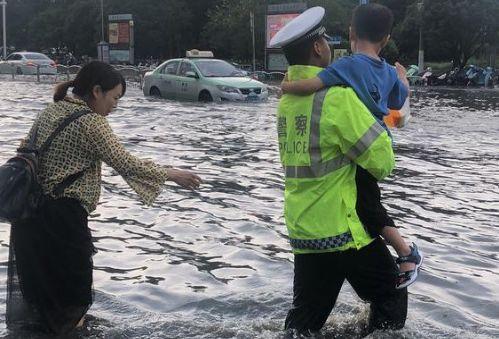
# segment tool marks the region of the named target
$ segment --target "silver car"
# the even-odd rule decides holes
[[[39,71],[39,74],[57,74],[57,67],[55,62],[47,56],[41,53],[31,52],[16,52],[9,55],[6,60],[0,63],[0,73],[7,73],[11,74],[12,72],[19,74],[36,75]]]
[[[207,102],[264,100],[268,98],[268,91],[266,85],[247,76],[246,72],[223,60],[207,58],[182,58],[169,60],[161,64],[153,71],[146,73],[144,78],[143,93],[147,96],[155,96],[178,100],[201,101]]]

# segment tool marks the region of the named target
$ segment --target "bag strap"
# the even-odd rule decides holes
[[[61,124],[50,135],[47,139],[37,151],[39,155],[46,151],[50,145],[57,135],[61,133],[67,126],[84,115],[91,113],[91,110],[82,110],[74,113],[65,118]],[[60,183],[55,186],[53,190],[53,194],[57,196],[62,194],[64,190],[72,184],[81,177],[82,177],[86,169],[82,170],[82,171],[72,174],[67,177]],[[34,140],[36,140],[37,129],[35,129],[34,133]],[[30,140],[31,143],[31,137]]]
[[[61,196],[65,189],[72,185],[75,181],[82,177],[86,170],[86,169],[82,170],[82,171],[72,174],[67,177],[61,182],[56,185],[52,191],[55,196]]]
[[[38,124],[36,124],[30,137],[28,141],[27,148],[33,150],[35,150],[35,146],[38,133]]]
[[[82,116],[91,113],[91,111],[89,110],[82,110],[74,113],[73,113],[64,119],[62,123],[51,133],[47,139],[38,150],[38,155],[39,155],[43,153],[48,149],[50,145],[57,135],[61,133],[66,127],[74,121],[78,119]],[[33,134],[37,134],[36,130]]]

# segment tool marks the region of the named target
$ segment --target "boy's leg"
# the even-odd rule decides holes
[[[371,237],[376,237],[380,235],[388,242],[392,245],[399,256],[406,256],[410,254],[411,250],[407,243],[403,240],[394,223],[381,203],[381,195],[377,180],[370,173],[357,165],[356,179],[357,187],[357,197],[356,210],[360,220],[366,228]],[[403,272],[413,270],[416,266],[413,262],[400,263],[400,270]]]
[[[406,256],[410,255],[411,251],[410,247],[404,240],[398,231],[398,229],[394,227],[386,226],[381,230],[381,234],[386,241],[394,248],[397,253],[399,257]],[[399,265],[401,273],[406,271],[415,270],[416,264],[412,262],[404,262]]]
[[[294,256],[294,282],[293,291],[294,295],[292,308],[289,311],[285,321],[285,329],[295,329],[299,332],[318,331],[322,328],[330,313],[335,303],[345,277],[341,262],[341,253],[333,253],[303,254],[298,254]]]
[[[357,165],[356,172],[357,198],[356,205],[356,211],[359,218],[372,238],[378,237],[385,226],[395,226],[395,224],[388,214],[381,202],[381,195],[377,180],[368,171]]]
[[[361,298],[371,303],[371,312],[369,322],[370,329],[399,329],[404,326],[407,314],[407,288],[399,289],[395,288],[398,275],[398,269],[388,249],[381,239],[377,238],[372,243],[357,251],[348,251],[349,256],[347,260],[347,268],[346,278],[359,296]]]

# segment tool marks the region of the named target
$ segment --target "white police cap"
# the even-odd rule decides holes
[[[280,30],[274,35],[269,44],[269,48],[281,48],[291,44],[302,42],[320,35],[324,35],[329,41],[330,37],[325,34],[325,28],[320,24],[325,14],[325,8],[318,6],[308,9],[289,22]]]

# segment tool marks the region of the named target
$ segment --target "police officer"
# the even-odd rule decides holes
[[[407,289],[395,289],[398,269],[384,242],[378,237],[374,239],[369,236],[359,219],[356,209],[357,188],[356,173],[358,166],[366,170],[379,180],[389,175],[394,166],[394,156],[389,136],[359,99],[351,88],[332,87],[307,96],[282,95],[278,110],[278,133],[280,156],[285,172],[285,219],[294,256],[294,291],[293,305],[287,316],[285,323],[285,329],[307,336],[320,331],[333,308],[345,278],[360,297],[370,303],[369,330],[388,328],[397,329],[404,327],[407,313]],[[321,24],[325,12],[322,7],[313,7],[290,22],[274,36],[270,43],[272,48],[282,48],[289,64],[288,77],[290,81],[315,77],[331,60],[331,54],[325,29]]]

